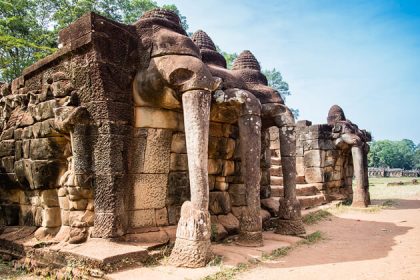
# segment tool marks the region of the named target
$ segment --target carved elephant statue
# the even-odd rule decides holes
[[[367,207],[370,203],[368,176],[368,168],[367,155],[369,151],[369,147],[368,142],[371,141],[371,136],[367,131],[359,129],[357,125],[353,124],[350,120],[347,120],[341,107],[337,105],[333,105],[329,111],[327,120],[328,124],[332,126],[332,137],[334,140],[334,144],[340,149],[351,149],[355,180],[355,184],[353,187],[353,192],[352,207]]]

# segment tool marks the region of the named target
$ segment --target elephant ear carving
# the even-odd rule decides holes
[[[195,73],[192,71],[188,69],[182,68],[178,68],[180,69],[177,69],[171,73],[169,78],[170,84],[177,86],[184,84],[195,77]]]

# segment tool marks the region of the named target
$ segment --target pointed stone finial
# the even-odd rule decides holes
[[[249,50],[245,50],[236,58],[233,64],[233,70],[237,70],[250,69],[254,70],[261,71],[261,68],[259,63],[255,57]]]
[[[141,19],[161,19],[169,21],[177,25],[181,25],[180,19],[176,13],[172,11],[160,8],[156,8],[146,12],[141,16]]]
[[[207,64],[213,64],[223,68],[226,68],[226,61],[224,57],[218,52],[216,47],[214,43],[207,33],[201,30],[197,30],[191,37],[192,40],[195,44],[200,50],[202,57],[203,62]]]
[[[191,38],[196,45],[202,50],[206,49],[207,50],[217,51],[216,47],[214,43],[207,33],[202,30],[197,30],[192,36]]]
[[[327,122],[329,125],[333,125],[338,121],[345,121],[346,119],[343,109],[339,106],[337,105],[333,105],[330,109],[328,113]]]
[[[165,27],[170,29],[183,35],[187,35],[181,24],[180,19],[176,13],[172,11],[160,8],[158,8],[145,12],[140,18],[134,25],[140,29],[145,28],[150,28],[159,29],[159,27]]]

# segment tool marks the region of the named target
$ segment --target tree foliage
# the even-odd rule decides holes
[[[0,0],[0,80],[9,82],[18,76],[24,68],[32,64],[37,60],[55,51],[57,47],[57,39],[58,31],[64,28],[81,16],[86,13],[92,11],[113,20],[129,24],[135,22],[144,12],[158,7],[158,4],[152,0]],[[183,16],[175,5],[162,5],[163,8],[173,11],[179,15],[183,26],[187,31],[188,25],[185,16]]]
[[[407,169],[420,168],[420,145],[416,146],[412,140],[404,139],[400,141],[394,141],[386,140],[376,141],[371,144],[371,148],[368,157],[369,162],[369,166],[374,167],[381,167],[400,168]]]

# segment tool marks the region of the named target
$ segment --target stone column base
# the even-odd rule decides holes
[[[236,243],[241,246],[252,247],[259,247],[263,246],[263,240],[262,231],[252,232],[247,232],[243,231],[239,233],[239,237]]]
[[[179,266],[193,268],[204,267],[208,262],[211,258],[212,255],[210,246],[211,244],[210,240],[202,241],[195,241],[177,238],[174,247],[170,256],[169,263],[175,266]]]
[[[289,220],[279,219],[278,222],[277,229],[276,227],[275,233],[285,235],[301,235],[306,233],[303,222],[301,219]]]

